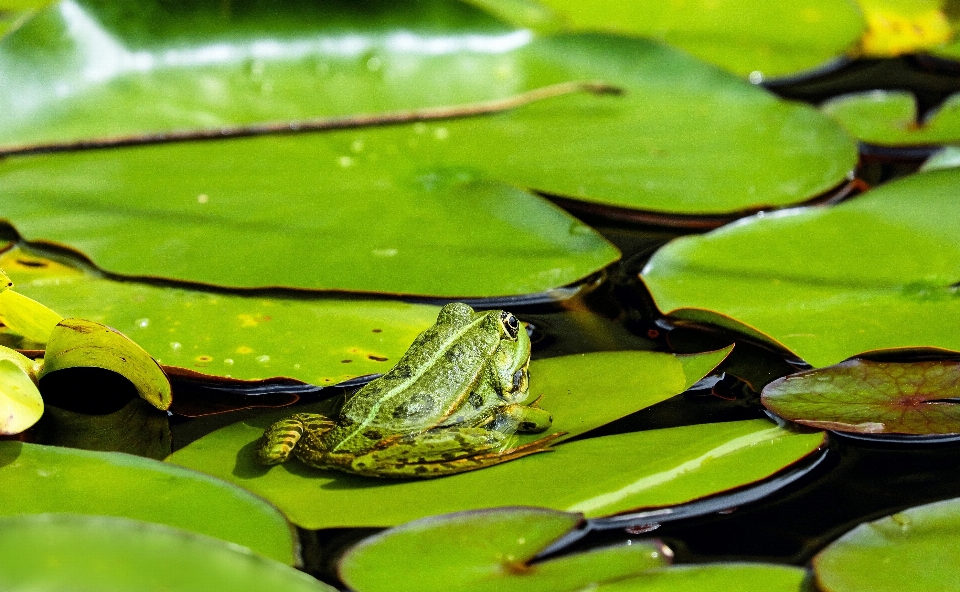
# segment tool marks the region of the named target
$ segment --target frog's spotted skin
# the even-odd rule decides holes
[[[436,324],[420,334],[394,368],[347,399],[335,421],[321,415],[299,414],[271,425],[266,431],[257,451],[262,464],[282,463],[292,454],[311,466],[384,477],[434,477],[479,468],[545,450],[558,433],[522,446],[512,446],[514,432],[539,432],[548,429],[552,422],[549,412],[527,403],[530,341],[514,315],[500,311],[475,312],[466,304],[454,303],[442,308]]]

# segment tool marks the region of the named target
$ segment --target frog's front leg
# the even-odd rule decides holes
[[[528,433],[538,433],[546,430],[551,427],[553,418],[549,412],[538,407],[525,405],[511,404],[496,408],[496,415],[491,428],[500,431]]]
[[[316,438],[334,427],[334,422],[322,414],[301,413],[278,421],[268,427],[261,438],[257,450],[257,461],[265,465],[273,465],[285,462],[300,440],[306,433],[311,439]]]
[[[357,457],[351,463],[352,472],[369,476],[401,478],[428,478],[459,473],[496,464],[548,449],[548,443],[560,434],[552,435],[519,447],[510,447],[508,435],[482,428],[464,427],[453,427],[412,435],[396,437],[383,441],[378,449]]]

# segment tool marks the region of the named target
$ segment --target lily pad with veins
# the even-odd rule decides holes
[[[787,419],[816,428],[867,434],[904,434],[915,435],[960,433],[960,361],[932,361],[901,363],[852,359],[830,367],[799,373],[778,379],[765,387],[762,394],[762,402],[768,409]]]

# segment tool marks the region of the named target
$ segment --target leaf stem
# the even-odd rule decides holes
[[[15,145],[0,148],[0,158],[11,156],[89,150],[167,143],[223,139],[268,135],[323,131],[469,117],[496,114],[547,99],[582,92],[599,95],[618,95],[624,93],[621,88],[600,81],[571,81],[538,88],[510,97],[452,106],[442,106],[382,113],[320,118],[282,122],[258,123],[209,129],[187,130],[114,136],[73,141]]]

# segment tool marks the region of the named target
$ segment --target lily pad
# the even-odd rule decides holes
[[[453,589],[465,591],[578,591],[665,564],[671,555],[658,542],[647,541],[559,557],[531,564],[531,560],[550,544],[574,528],[582,519],[580,515],[535,508],[502,508],[431,517],[411,522],[365,539],[347,551],[338,563],[339,575],[346,585],[357,592],[400,591],[444,591]]]
[[[960,205],[952,195],[960,180],[960,170],[942,170],[919,174],[886,184],[850,201],[827,208],[799,209],[749,218],[707,234],[676,239],[655,253],[641,275],[661,311],[680,321],[708,322],[739,330],[792,351],[813,366],[827,366],[870,350],[929,347],[960,351],[960,251],[956,228],[960,226]]]
[[[296,560],[292,529],[276,508],[248,492],[212,477],[165,463],[120,453],[96,452],[0,440],[0,488],[4,493],[4,502],[0,507],[0,515],[56,513],[72,513],[116,516],[165,524],[229,541],[249,548],[262,555],[290,564]]]
[[[608,31],[661,39],[706,61],[755,80],[792,74],[819,66],[844,55],[856,42],[864,27],[863,18],[853,2],[841,0],[807,0],[791,2],[764,2],[756,0],[690,0],[669,3],[653,2],[622,3],[615,0],[539,0],[542,5],[554,11],[554,19],[571,28]],[[516,0],[486,1],[481,4],[506,5],[516,4]],[[509,11],[498,11],[501,16],[510,16]]]
[[[0,256],[0,266],[16,281],[16,289],[72,317],[88,319],[119,329],[164,365],[183,367],[205,373],[244,379],[258,379],[284,375],[317,385],[333,384],[357,376],[384,372],[401,356],[416,336],[435,321],[439,307],[384,300],[233,295],[113,280],[14,248]]]
[[[936,361],[901,363],[852,359],[831,367],[793,374],[770,383],[762,391],[762,401],[767,408],[784,418],[816,428],[868,434],[910,434],[915,435],[960,433],[960,361]]]
[[[946,146],[929,157],[921,167],[921,171],[926,171],[960,167],[960,147],[954,146]]]
[[[954,35],[954,30],[944,10],[944,0],[857,0],[867,24],[867,29],[861,38],[857,53],[869,57],[889,57],[932,50],[948,42]]]
[[[510,71],[521,73],[530,89],[573,80],[599,80],[624,90],[619,97],[580,93],[547,99],[499,115],[342,130],[319,134],[155,146],[108,151],[7,158],[0,165],[0,208],[27,240],[56,242],[81,252],[106,271],[129,276],[162,277],[230,287],[282,286],[312,289],[384,292],[457,298],[537,293],[577,281],[617,259],[618,253],[589,228],[518,187],[607,205],[680,214],[727,213],[803,202],[840,184],[856,161],[855,145],[837,125],[807,106],[789,103],[654,42],[597,35],[569,35],[529,40],[511,52]]]
[[[49,4],[50,0],[4,0],[0,2],[0,39],[9,34],[28,20],[38,10]]]
[[[290,463],[268,470],[256,465],[253,448],[267,422],[241,422],[217,431],[174,453],[168,460],[231,481],[275,503],[298,527],[311,528],[389,526],[435,514],[510,505],[534,505],[599,517],[653,507],[669,507],[761,481],[817,450],[824,442],[823,433],[801,434],[781,429],[764,419],[664,429],[595,438],[557,445],[548,453],[538,454],[480,470],[431,480],[397,482],[340,474]]]
[[[867,143],[885,146],[907,146],[941,144],[960,141],[960,94],[951,95],[934,111],[928,114],[921,122],[918,118],[916,99],[912,94],[904,91],[884,91],[880,90],[840,96],[824,103],[822,108],[825,113],[839,122],[855,137]]]
[[[143,349],[124,335],[112,328],[84,319],[64,319],[52,331],[45,351],[43,368],[39,374],[40,379],[54,372],[81,367],[101,368],[121,375],[132,383],[140,397],[158,409],[167,410],[172,402],[172,394],[169,380],[154,359]]]
[[[514,52],[532,41],[531,32],[513,28],[459,2],[398,0],[368,2],[360,9],[354,5],[294,0],[271,6],[255,3],[233,4],[227,9],[197,1],[179,3],[175,7],[158,0],[144,0],[134,9],[125,3],[88,0],[55,1],[0,44],[0,111],[8,115],[0,123],[3,144],[56,141],[328,116],[344,116],[466,103],[512,95],[528,88],[524,70],[515,69]],[[19,97],[8,84],[21,88]]]
[[[44,411],[43,401],[36,384],[35,365],[33,361],[10,349],[0,346],[0,435],[18,434],[35,424],[40,418]]]
[[[875,592],[905,592],[960,589],[960,499],[953,499],[911,508],[881,519],[860,525],[835,541],[814,558],[813,565],[819,589],[829,592],[850,592],[864,590]]]
[[[740,592],[805,592],[808,588],[806,582],[808,578],[807,570],[791,566],[754,563],[735,563],[684,565],[650,570],[639,575],[616,582],[602,584],[596,588],[596,592],[727,592],[733,590]]]
[[[276,561],[258,556],[241,547],[208,537],[165,526],[112,517],[48,514],[0,518],[0,588],[12,590],[70,590],[78,592],[100,592],[106,590],[136,590],[144,592],[196,592],[219,589],[241,592],[256,592],[264,590],[283,590],[293,592],[335,592],[332,588],[303,573]]]
[[[219,429],[174,453],[168,460],[224,478],[273,501],[295,523],[308,529],[342,526],[388,526],[434,514],[505,505],[534,505],[584,513],[594,518],[644,507],[674,505],[761,480],[815,451],[824,442],[822,433],[802,434],[785,431],[764,420],[705,425],[603,437],[558,445],[551,451],[476,471],[424,481],[386,481],[318,470],[293,462],[268,469],[256,464],[254,447],[266,426],[283,414],[272,414]],[[608,409],[607,422],[671,396],[663,391],[658,397],[646,397],[643,390],[608,388],[597,390],[579,387],[579,378],[590,374],[599,354],[592,354],[593,359],[579,360],[572,355],[564,368],[571,380],[561,391],[546,391],[539,386],[538,361],[531,364],[531,391],[544,394],[542,405],[553,413],[556,427],[572,430],[568,437],[595,426],[575,420],[582,412],[599,418],[593,407]],[[641,367],[641,363],[621,364],[608,371],[603,385],[616,385]],[[646,354],[647,362],[658,366],[664,354]]]

